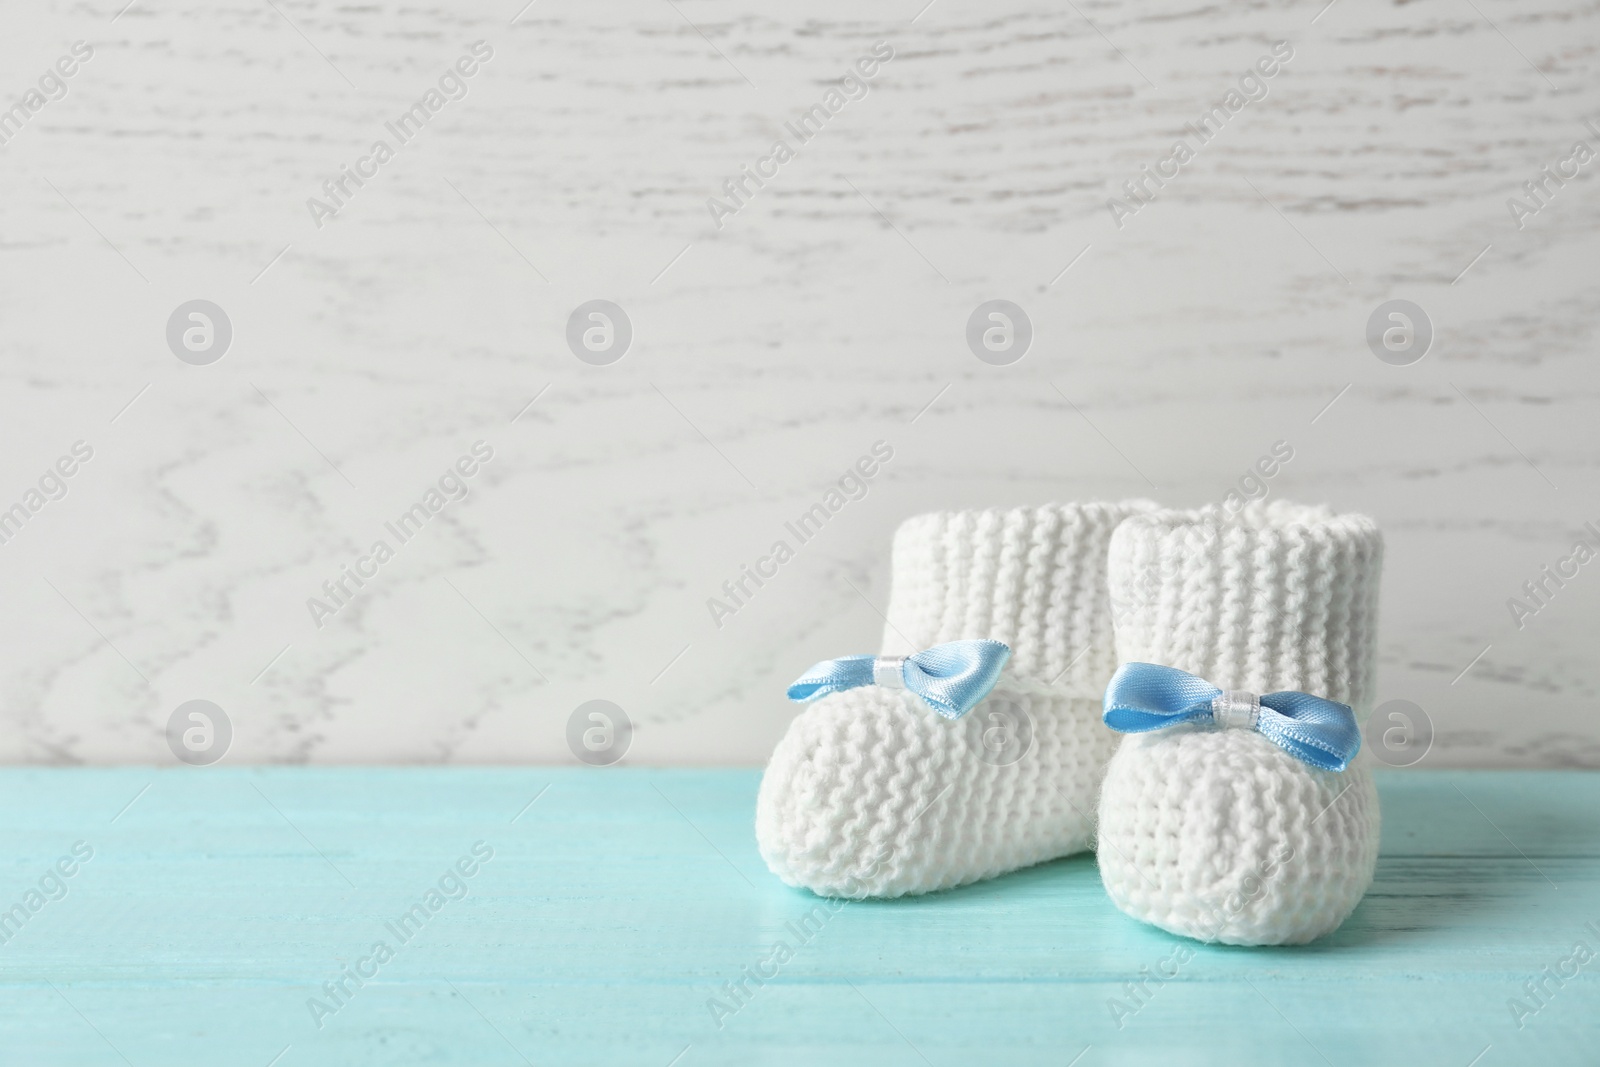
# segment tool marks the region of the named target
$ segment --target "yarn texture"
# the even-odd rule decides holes
[[[770,869],[784,881],[830,897],[893,897],[959,886],[1091,847],[1097,785],[1118,739],[1099,723],[1100,694],[1117,665],[1105,567],[1112,531],[1127,516],[1154,508],[1145,501],[925,514],[906,521],[894,536],[888,620],[881,654],[903,655],[947,641],[986,638],[1008,643],[1013,655],[994,690],[962,719],[948,722],[902,689],[862,688],[819,699],[796,718],[771,758],[758,795],[756,828],[760,850]]]
[[[1098,860],[1104,885],[1117,906],[1136,919],[1200,940],[1246,945],[1304,943],[1334,930],[1347,918],[1371,883],[1378,850],[1379,802],[1364,753],[1342,773],[1310,767],[1251,730],[1188,726],[1124,737],[1107,770],[1099,804]],[[1119,659],[1177,666],[1220,687],[1257,693],[1296,689],[1351,705],[1361,722],[1371,708],[1375,670],[1377,600],[1383,548],[1378,526],[1365,516],[1277,502],[1248,507],[1232,518],[1211,507],[1197,512],[1158,512],[1129,518],[1111,538],[1108,575]]]

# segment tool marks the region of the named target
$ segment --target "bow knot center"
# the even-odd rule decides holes
[[[1261,707],[1259,695],[1243,690],[1226,690],[1212,700],[1212,717],[1215,724],[1222,728],[1256,729],[1260,717]]]
[[[905,689],[904,666],[909,657],[903,656],[876,656],[873,662],[873,684],[879,687],[894,689]]]

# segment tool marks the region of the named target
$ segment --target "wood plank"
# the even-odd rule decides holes
[[[1193,945],[1123,917],[1102,894],[1092,856],[1073,857],[971,888],[912,900],[829,905],[778,883],[762,866],[750,831],[758,772],[611,769],[121,769],[0,772],[0,801],[12,816],[0,834],[0,907],[10,907],[78,840],[94,848],[65,886],[0,947],[0,986],[11,1009],[0,1018],[0,1063],[268,1064],[408,1063],[611,1063],[694,1064],[796,1063],[953,1064],[980,1058],[1024,1064],[1107,1063],[1427,1063],[1480,1064],[1593,1062],[1600,995],[1591,967],[1557,987],[1519,1031],[1507,1002],[1581,940],[1600,949],[1600,775],[1583,772],[1389,772],[1380,776],[1385,818],[1382,856],[1374,889],[1342,930],[1312,947],[1265,950]],[[389,927],[479,841],[494,853],[404,941]],[[395,954],[341,1004],[319,991],[379,941]],[[780,938],[794,955],[741,1002],[725,985],[770,957]],[[1137,1001],[1126,988],[1184,944],[1195,954]],[[309,998],[336,1009],[317,1026]]]

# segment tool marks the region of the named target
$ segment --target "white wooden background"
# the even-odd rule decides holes
[[[1600,563],[1591,564],[1519,631],[1505,602],[1600,515],[1596,346],[1599,213],[1591,165],[1519,232],[1505,202],[1600,120],[1600,7],[1563,0],[1161,2],[746,4],[685,0],[342,5],[294,0],[7,4],[0,39],[0,97],[9,105],[80,38],[95,55],[0,152],[1,508],[81,438],[95,456],[0,552],[0,759],[17,762],[172,762],[164,727],[182,701],[213,699],[233,721],[231,761],[566,762],[568,714],[590,698],[615,700],[639,724],[629,762],[759,763],[794,714],[781,689],[816,658],[876,647],[892,528],[917,510],[1143,495],[1186,506],[1215,500],[1280,438],[1296,450],[1271,491],[1375,514],[1388,534],[1379,696],[1422,705],[1439,734],[1425,765],[1600,765]],[[440,516],[325,628],[314,628],[305,603],[477,439],[496,449],[465,501]],[[1153,203],[1118,231],[1104,202],[1280,38],[1295,58]],[[704,603],[878,438],[896,449],[884,473],[719,631]],[[850,105],[720,232],[705,202],[880,39],[896,50],[867,97]],[[327,227],[314,227],[305,202],[479,38],[495,56]],[[1409,368],[1379,363],[1363,340],[1368,314],[1396,296],[1424,306],[1438,330],[1430,355]],[[1037,330],[1027,358],[1007,368],[980,364],[963,342],[968,313],[997,296],[1023,305]],[[622,304],[636,328],[629,355],[609,368],[579,363],[563,342],[568,313],[597,296]],[[190,367],[166,348],[167,316],[195,297],[225,308],[235,337],[220,363]]]

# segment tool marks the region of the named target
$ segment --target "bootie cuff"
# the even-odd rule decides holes
[[[1247,507],[1233,517],[1214,507],[1191,512],[1162,511],[1134,516],[1117,529],[1110,543],[1108,580],[1119,660],[1163,664],[1203,677],[1224,688],[1252,691],[1299,690],[1350,705],[1360,720],[1370,708],[1374,686],[1378,591],[1384,545],[1375,521],[1365,516],[1276,501]]]
[[[986,638],[1006,643],[1013,649],[1009,672],[1020,687],[1049,687],[1086,697],[1098,697],[1117,665],[1106,581],[1107,550],[1113,530],[1126,517],[1155,509],[1147,500],[1116,503],[1054,504],[1028,508],[929,513],[910,518],[897,530],[893,546],[891,591],[884,654],[903,654],[943,642]]]

